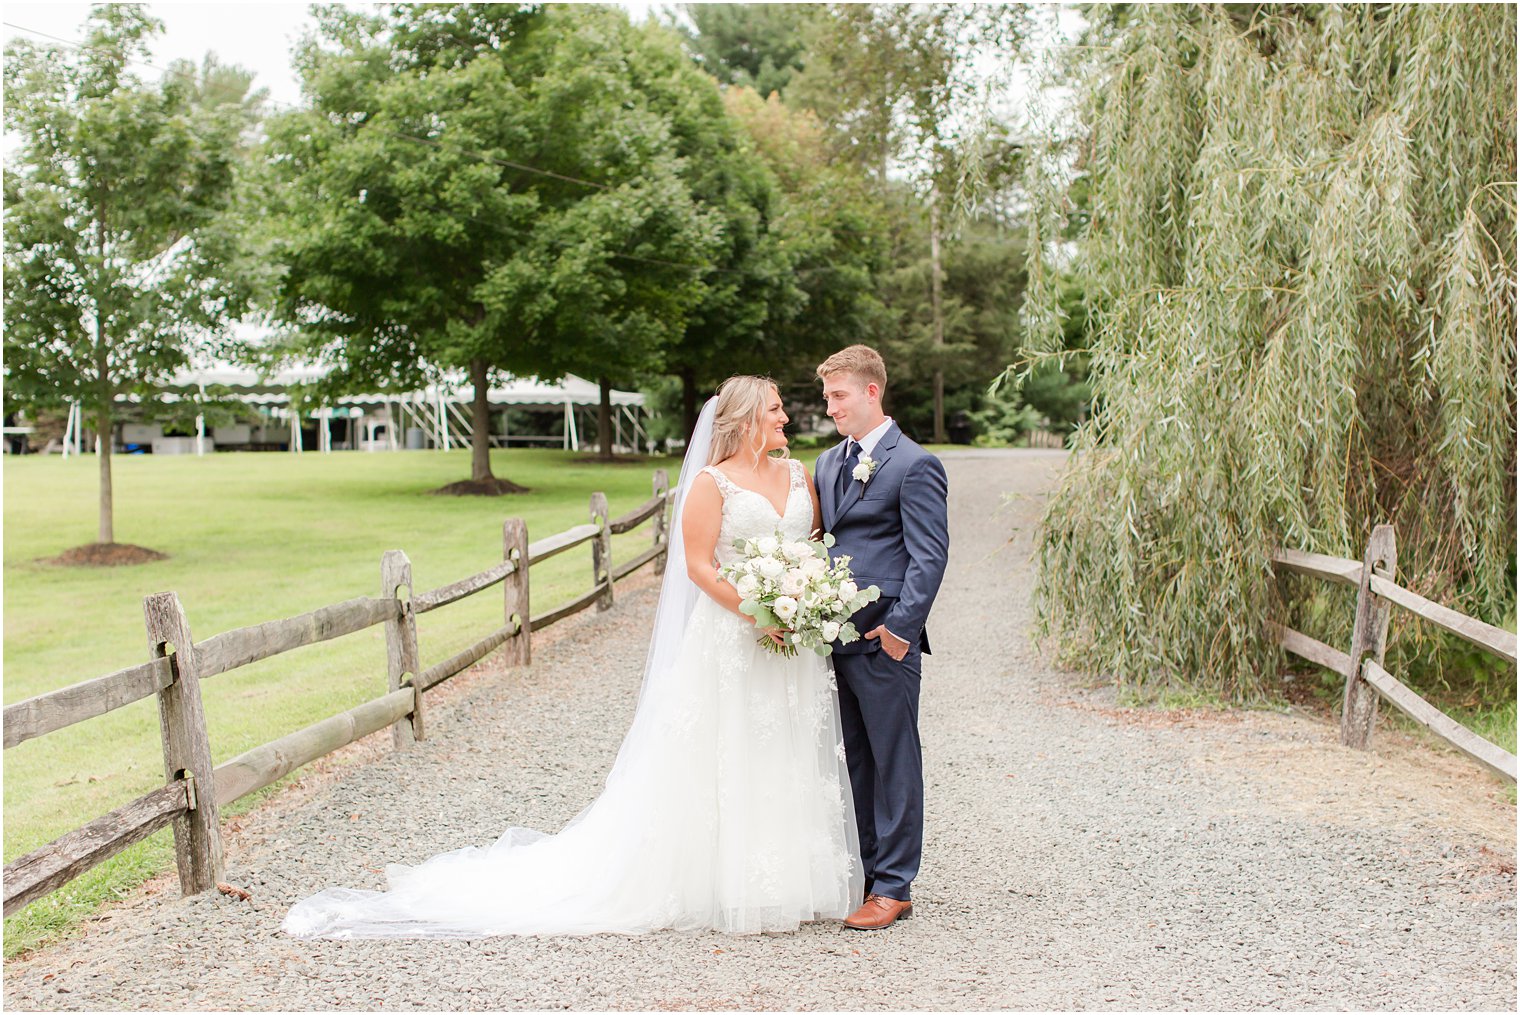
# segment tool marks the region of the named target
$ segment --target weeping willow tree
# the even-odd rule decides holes
[[[1319,609],[1308,586],[1284,587],[1267,562],[1281,545],[1359,559],[1373,524],[1396,525],[1400,582],[1496,624],[1514,612],[1516,403],[1515,346],[1516,13],[1514,5],[1247,6],[1111,8],[1067,70],[1083,114],[1079,138],[1048,142],[1030,165],[1032,244],[1026,323],[1031,359],[1060,347],[1059,285],[1075,279],[1087,293],[1094,411],[1075,436],[1072,467],[1049,504],[1040,539],[1039,616],[1069,662],[1111,675],[1142,696],[1184,687],[1242,701],[1270,693],[1282,656],[1266,636],[1264,620],[1286,622],[1338,644],[1349,641],[1351,608]]]

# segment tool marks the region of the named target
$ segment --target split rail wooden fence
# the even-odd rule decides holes
[[[1370,745],[1379,696],[1492,771],[1515,782],[1517,757],[1453,720],[1407,687],[1383,667],[1390,610],[1394,604],[1514,664],[1517,658],[1517,635],[1435,603],[1393,582],[1398,555],[1393,526],[1381,525],[1374,527],[1362,562],[1284,548],[1273,555],[1272,562],[1276,570],[1294,572],[1357,587],[1356,612],[1349,654],[1295,630],[1269,622],[1269,633],[1288,651],[1342,675],[1346,679],[1341,724],[1341,743],[1363,750]]]
[[[219,808],[271,784],[297,768],[390,725],[396,749],[424,737],[424,693],[501,647],[510,666],[531,662],[531,634],[594,604],[603,610],[613,607],[614,583],[650,563],[661,573],[668,545],[668,479],[664,470],[655,472],[651,499],[619,518],[611,519],[603,492],[590,496],[590,522],[529,544],[526,523],[514,517],[503,524],[503,561],[476,575],[412,596],[411,564],[404,552],[392,549],[381,556],[381,596],[355,598],[293,617],[229,631],[194,642],[182,604],[173,591],[147,596],[144,601],[149,662],[12,704],[4,708],[4,749],[152,696],[157,695],[166,780],[163,786],[4,866],[4,915],[47,894],[130,845],[172,823],[180,887],[187,896],[212,888],[224,875]],[[305,646],[384,624],[386,629],[388,693],[213,766],[200,690],[200,681]],[[503,585],[503,625],[452,657],[424,669],[418,650],[415,618],[497,585]],[[567,603],[533,616],[530,611],[529,567],[585,543],[592,544],[592,589]],[[652,545],[626,562],[612,563],[611,537],[637,528],[652,520]]]

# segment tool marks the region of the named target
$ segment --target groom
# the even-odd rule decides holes
[[[931,651],[924,625],[945,571],[948,550],[947,477],[941,462],[907,437],[880,406],[887,379],[883,358],[868,346],[854,345],[833,355],[817,368],[829,414],[846,441],[819,456],[815,470],[824,528],[835,536],[834,555],[848,555],[857,584],[879,586],[882,596],[851,619],[863,636],[859,642],[836,646],[834,655],[844,740],[858,826],[866,889],[865,903],[844,922],[850,929],[877,930],[911,915],[910,885],[918,870],[922,851],[923,793],[921,750],[917,725],[922,655]]]

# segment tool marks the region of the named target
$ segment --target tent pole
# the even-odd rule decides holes
[[[205,423],[203,411],[197,413],[196,424],[197,428],[196,443],[196,453],[198,457],[204,456]],[[203,408],[205,393],[203,384],[197,385],[201,407]]]

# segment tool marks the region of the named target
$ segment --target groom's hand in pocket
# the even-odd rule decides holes
[[[883,650],[896,661],[902,661],[908,652],[909,647],[908,643],[898,638],[883,626],[879,626],[866,633],[864,637],[868,639],[879,639]]]

